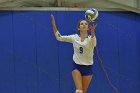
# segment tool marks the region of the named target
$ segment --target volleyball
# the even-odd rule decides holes
[[[98,15],[98,10],[94,8],[89,8],[91,9],[87,9],[85,12],[85,19],[90,22],[93,22],[97,19]]]

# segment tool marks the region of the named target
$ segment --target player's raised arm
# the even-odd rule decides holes
[[[51,15],[52,23],[54,34],[58,31],[55,21],[55,19],[53,15]]]
[[[51,16],[53,29],[55,36],[58,41],[70,42],[71,44],[72,40],[72,36],[71,35],[65,36],[61,36],[61,35],[58,30],[56,25],[54,16],[52,14]]]

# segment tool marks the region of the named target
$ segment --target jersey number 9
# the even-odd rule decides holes
[[[79,47],[80,52],[82,55],[83,51],[83,47]]]

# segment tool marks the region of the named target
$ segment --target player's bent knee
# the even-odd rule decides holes
[[[83,93],[83,91],[81,90],[76,90],[76,93]]]

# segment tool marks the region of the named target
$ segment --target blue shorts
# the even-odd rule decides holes
[[[80,71],[81,75],[84,76],[93,75],[93,71],[92,67],[94,66],[90,65],[79,65],[74,62],[73,61],[73,66],[72,70],[78,69],[76,70]]]

